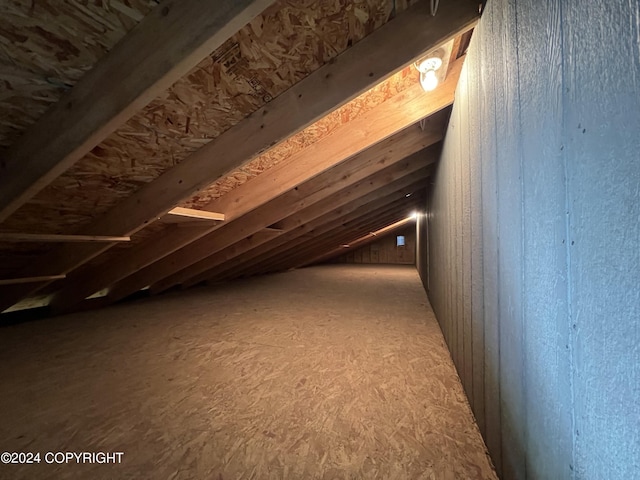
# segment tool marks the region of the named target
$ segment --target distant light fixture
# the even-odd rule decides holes
[[[418,217],[418,212],[414,211],[410,214],[410,218],[415,219],[419,218]]]
[[[408,193],[404,196],[407,198],[411,196],[413,194],[409,193]]]
[[[343,248],[349,248],[349,245],[348,244],[344,244],[340,246]]]
[[[436,72],[442,65],[442,59],[438,57],[434,56],[415,62],[415,66],[420,75],[420,83],[423,89],[428,92],[434,90],[438,85],[438,78]]]

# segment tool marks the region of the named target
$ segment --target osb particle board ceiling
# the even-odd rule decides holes
[[[63,291],[72,279],[52,282],[33,277],[60,276],[74,272],[78,278],[120,261],[122,253],[155,250],[161,239],[170,238],[175,245],[164,252],[159,250],[137,266],[138,270],[157,266],[166,255],[178,255],[204,234],[184,233],[202,227],[158,222],[147,222],[125,232],[94,231],[101,218],[118,210],[119,204],[160,178],[237,124],[252,122],[252,117],[278,103],[285,92],[362,41],[413,5],[429,2],[379,0],[274,2],[213,50],[175,82],[89,150],[81,159],[38,191],[0,224],[0,233],[61,234],[132,235],[129,243],[82,246],[75,248],[49,243],[0,243],[0,280],[0,311],[26,297]],[[172,2],[138,1],[58,2],[35,0],[29,3],[0,1],[0,81],[0,146],[10,155],[12,146],[38,130],[38,118],[76,85],[119,41],[126,42],[153,9],[180,8]],[[324,138],[343,135],[346,126],[391,100],[395,102],[416,85],[417,71],[408,65],[387,79],[384,71],[376,73],[382,81],[353,99],[346,94],[343,103],[311,123],[302,123],[283,140],[259,150],[191,196],[184,197],[180,206],[196,209],[208,209],[246,183],[263,177],[279,165],[295,169],[295,160]],[[248,247],[238,247],[240,240],[261,245],[285,230],[269,229],[258,242],[255,236],[263,229],[253,224],[238,231],[227,246],[246,254]],[[475,16],[464,13],[459,25],[445,26],[458,36],[473,26]],[[124,281],[137,270],[123,268],[108,281]],[[458,39],[451,54],[452,61],[462,54]],[[11,285],[10,279],[29,278],[27,284]],[[404,210],[389,217],[389,223],[407,214]],[[225,232],[225,223],[202,230],[207,233],[219,227]],[[376,65],[369,54],[361,61]],[[371,139],[372,146],[384,137]],[[209,178],[210,172],[202,171],[203,178]],[[34,260],[43,260],[40,270]],[[202,255],[186,255],[198,260]],[[330,244],[317,246],[330,250]]]
[[[64,92],[70,89],[82,76],[138,23],[158,2],[147,0],[101,1],[3,0],[0,4],[0,77],[3,94],[0,98],[0,146],[7,147],[52,104],[58,101]]]
[[[7,220],[2,227],[6,230],[57,233],[81,226],[113,206],[119,201],[181,161],[189,154],[250,114],[331,59],[388,21],[391,15],[406,8],[407,1],[371,0],[287,1],[276,2],[191,70],[188,74],[137,114]],[[60,1],[35,1],[32,10],[22,9],[23,15],[38,15],[32,34],[25,34],[25,40],[35,37],[53,43],[57,51],[47,64],[52,64],[58,58],[79,64],[82,51],[73,49],[76,39],[67,35],[66,23],[56,28],[48,27],[54,22],[66,22],[67,16],[61,18],[55,11],[40,15],[49,3],[57,5]],[[264,170],[291,151],[291,142],[282,150],[261,157],[233,175],[236,186],[248,174],[252,176]],[[86,71],[100,56],[87,57],[74,76],[67,74],[61,82],[71,88],[80,75],[82,67]],[[40,49],[22,53],[26,71],[36,69],[27,63],[31,58],[38,66]],[[94,44],[104,28],[96,24],[96,30],[87,29],[88,38],[84,42]],[[233,185],[227,183],[224,190],[212,189],[206,196],[216,197]],[[34,96],[25,91],[24,103],[35,103]],[[295,141],[302,146],[312,140],[301,136]],[[84,26],[100,12],[90,15],[87,11]],[[57,100],[61,92],[57,89],[51,100]],[[37,42],[24,44],[24,51]],[[0,141],[6,144],[12,139],[3,137]],[[111,14],[113,7],[101,9]]]

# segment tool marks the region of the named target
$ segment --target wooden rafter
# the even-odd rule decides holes
[[[131,294],[143,287],[166,278],[231,245],[251,233],[253,229],[259,230],[264,222],[272,223],[276,220],[292,215],[307,205],[311,208],[318,208],[317,215],[322,215],[326,207],[313,205],[328,197],[339,206],[395,180],[422,170],[428,159],[421,163],[412,158],[413,161],[406,160],[377,172],[370,178],[366,177],[357,181],[352,180],[354,176],[336,181],[334,186],[320,190],[315,196],[315,201],[299,187],[292,195],[301,194],[297,202],[285,194],[259,209],[234,222],[228,223],[228,230],[220,229],[209,237],[204,237],[187,248],[150,266],[120,282],[110,290],[109,295],[115,301]]]
[[[392,171],[393,165],[400,165],[411,170],[435,161],[435,153],[439,149],[414,153],[407,158],[406,150],[395,144],[394,149],[389,148],[390,142],[384,141],[345,163],[337,166],[329,171],[286,195],[281,196],[280,201],[272,205],[267,204],[256,212],[256,217],[273,219],[274,214],[280,217],[277,224],[282,231],[288,232],[303,224],[334,210],[353,200],[358,200],[357,195],[366,196],[374,187],[378,180],[374,178],[379,172]],[[161,283],[177,284],[212,267],[220,261],[221,257],[219,248],[212,245],[219,245],[219,238],[212,234],[210,243],[205,243],[201,248],[202,258],[190,266],[177,259],[172,263],[186,267]],[[434,126],[433,134],[425,136],[434,143],[441,138],[439,126]],[[286,199],[298,197],[301,193],[304,199],[300,208],[295,209],[295,203],[291,203]],[[244,229],[251,231],[256,227],[251,225],[249,219],[239,219],[249,224]],[[280,208],[279,205],[290,203],[291,207]],[[307,189],[318,192],[306,195]],[[372,179],[368,185],[364,180],[368,178]],[[393,185],[384,184],[385,187],[392,188]],[[239,235],[236,241],[242,240]],[[323,181],[328,183],[323,186]]]
[[[286,244],[246,266],[244,270],[233,272],[231,277],[238,275],[249,275],[274,271],[295,266],[298,259],[308,260],[311,254],[312,258],[319,251],[326,251],[353,239],[361,229],[366,233],[376,228],[375,224],[388,225],[386,218],[390,216],[397,216],[399,211],[403,211],[416,201],[408,202],[406,198],[386,206],[379,207],[371,212],[366,212],[356,218],[348,219],[341,223],[328,225],[315,232],[313,236],[302,238],[297,242]],[[423,188],[422,181],[419,188]]]
[[[54,179],[81,158],[134,114],[188,72],[210,53],[271,4],[274,0],[224,0],[213,2],[197,0],[165,1],[150,13],[88,73],[7,152],[0,168],[0,223]]]
[[[459,63],[447,82],[435,95],[427,95],[418,87],[391,98],[366,114],[336,130],[329,136],[306,149],[274,168],[247,182],[225,196],[209,204],[209,208],[225,212],[227,225],[235,219],[248,215],[264,204],[293,189],[306,179],[324,175],[326,185],[335,184],[332,176],[327,178],[326,173],[354,154],[360,155],[363,166],[386,156],[388,150],[396,161],[441,139],[448,112],[442,109],[452,103],[460,65]],[[97,272],[88,271],[72,274],[64,289],[54,297],[52,304],[55,308],[66,310],[93,293],[114,283],[172,254],[178,249],[226,227],[218,224],[209,230],[193,231],[192,235],[177,231],[150,240],[123,254],[119,261]],[[432,115],[425,125],[425,133],[416,128],[405,128],[425,115]],[[366,153],[366,148],[386,137],[390,137],[375,148],[374,153]],[[271,223],[266,215],[260,219],[264,227],[275,222],[277,218]],[[288,194],[299,198],[302,192]],[[250,233],[241,231],[241,239]],[[363,170],[358,167],[360,175],[369,170]]]
[[[176,207],[171,210],[163,217],[159,218],[162,220],[165,219],[169,222],[173,222],[187,220],[191,221],[198,220],[213,222],[212,221],[225,221],[225,214],[204,210],[198,210],[180,207]]]
[[[306,247],[301,248],[294,256],[282,255],[273,262],[266,271],[279,271],[285,269],[298,268],[309,264],[309,259],[315,259],[328,253],[339,247],[343,250],[348,250],[341,247],[343,244],[352,244],[354,240],[367,235],[370,231],[380,229],[384,227],[406,218],[405,208],[393,212],[389,212],[387,216],[372,218],[367,222],[362,224],[358,229],[346,229],[339,235],[332,234],[320,239],[314,243]]]
[[[355,249],[377,239],[379,235],[383,235],[389,232],[404,226],[413,221],[411,218],[404,218],[399,220],[373,232],[368,233],[365,235],[354,239],[348,242],[349,249]],[[309,260],[308,261],[296,266],[305,266],[324,261],[329,259],[344,252],[338,247]]]
[[[45,234],[14,233],[0,233],[0,242],[68,242],[72,243],[77,242],[129,242],[131,237],[125,236],[110,236],[88,235]]]
[[[295,248],[306,239],[321,236],[327,231],[337,226],[371,215],[378,215],[389,209],[397,209],[397,202],[405,203],[407,190],[412,191],[417,185],[400,188],[391,194],[380,197],[384,194],[379,190],[363,197],[341,208],[332,211],[311,222],[307,222],[279,237],[256,247],[234,255],[221,252],[218,265],[213,265],[210,269],[183,282],[184,286],[188,287],[207,280],[218,278],[228,272],[241,273],[243,269],[265,260],[285,248]],[[151,290],[155,292],[153,285]],[[422,178],[419,183],[423,182]]]
[[[401,188],[394,194],[385,197],[379,198],[379,190],[371,195],[363,197],[357,201],[341,208],[335,209],[330,215],[337,214],[332,218],[328,215],[318,219],[319,224],[340,224],[367,217],[367,215],[377,217],[397,208],[399,199],[406,204],[405,194],[409,191],[417,192],[424,188],[424,179],[420,179],[410,186]],[[248,254],[243,254],[238,249],[247,245],[251,238],[246,239],[233,245],[224,255],[230,254],[231,260],[226,262],[219,268],[214,270],[225,272],[229,278],[236,278],[236,273],[251,265],[256,261],[260,262],[265,255],[269,256],[274,254],[273,250],[279,250],[278,247],[297,243],[295,238],[283,238],[289,235],[283,234],[256,247],[248,247]],[[311,231],[312,237],[317,236],[313,221],[298,228],[305,231],[297,240],[299,243],[309,238]],[[86,301],[74,308],[73,311],[94,307],[93,301]],[[365,199],[377,198],[369,204],[360,203],[361,199]],[[218,280],[223,277],[217,273],[214,280]],[[152,285],[151,292],[156,294]],[[261,230],[260,234],[265,233]]]
[[[240,275],[247,276],[275,272],[297,267],[308,260],[335,248],[356,238],[363,235],[372,229],[376,229],[394,222],[404,215],[395,210],[384,213],[380,211],[370,215],[366,215],[362,218],[345,225],[336,227],[317,238],[306,239],[294,248],[288,245],[283,249],[273,253],[270,258],[262,262],[250,265],[244,272],[235,272],[228,278],[236,278]]]
[[[285,232],[291,232],[306,223],[313,222],[327,214],[352,204],[358,204],[369,199],[372,194],[384,195],[391,189],[403,188],[407,182],[413,182],[417,179],[422,179],[424,174],[427,170],[423,169],[412,172],[397,182],[386,183],[372,191],[373,184],[356,185],[345,194],[329,195],[320,202],[296,212],[288,218],[283,219],[280,224]],[[194,264],[159,282],[154,283],[151,287],[152,291],[158,292],[184,282],[209,270],[225,260],[225,252],[221,251],[206,257]],[[435,159],[435,155],[430,156],[427,152],[421,152],[405,160],[407,163],[412,161],[420,165],[425,165],[431,159]],[[256,248],[262,244],[252,244],[244,248],[234,245],[230,252],[226,252],[227,255],[238,255],[248,248]]]
[[[311,222],[308,222],[280,237],[230,259],[224,259],[221,264],[189,280],[183,284],[187,287],[203,281],[218,278],[224,275],[240,273],[254,265],[262,262],[290,246],[295,247],[306,240],[322,235],[333,227],[361,218],[373,211],[389,208],[399,200],[404,200],[404,188],[389,195],[379,198],[380,192],[373,193],[319,218]]]
[[[423,53],[467,30],[477,22],[478,14],[473,3],[467,0],[453,0],[441,6],[437,19],[431,18],[425,1],[414,6],[310,76],[281,95],[247,119],[229,130],[156,180],[145,186],[86,228],[85,234],[107,231],[125,235],[130,235],[163,214],[202,187],[338,106]],[[65,248],[57,249],[43,260],[51,270],[69,272],[105,251],[109,247],[81,246],[77,249]],[[0,310],[37,289],[30,288],[13,290],[0,301]]]
[[[8,279],[0,279],[0,285],[12,285],[33,283],[45,281],[57,280],[65,278],[65,275],[49,275],[45,276],[23,277],[18,278]]]

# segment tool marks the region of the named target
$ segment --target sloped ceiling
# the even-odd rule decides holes
[[[271,272],[303,265],[362,235],[402,219],[415,208],[437,158],[462,63],[466,36],[477,20],[477,3],[466,0],[447,0],[432,17],[428,1],[354,0],[280,2],[251,0],[229,2],[116,0],[99,2],[34,0],[30,2],[0,0],[0,149],[0,311],[48,305],[53,313],[109,304],[148,287],[155,294],[173,287]],[[452,48],[446,59],[446,77],[436,90],[425,94],[418,84],[413,61],[446,43]]]

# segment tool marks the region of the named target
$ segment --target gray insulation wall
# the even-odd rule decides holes
[[[419,228],[418,266],[480,426],[499,472],[507,479],[640,479],[640,4],[637,0],[586,2],[579,0],[489,0],[471,43],[428,206]]]

